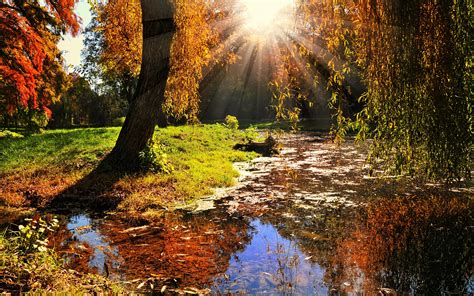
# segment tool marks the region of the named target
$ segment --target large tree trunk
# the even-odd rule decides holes
[[[170,0],[141,0],[143,28],[143,54],[141,70],[138,85],[123,127],[115,146],[107,160],[107,164],[119,169],[128,170],[136,170],[139,166],[138,154],[146,147],[147,143],[152,137],[157,124],[163,124],[164,117],[162,113],[162,108],[166,83],[169,71],[169,63],[170,49],[175,29],[173,18],[175,8]]]

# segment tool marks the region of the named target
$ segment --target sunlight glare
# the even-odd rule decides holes
[[[245,10],[244,14],[245,20],[245,24],[250,30],[262,32],[269,32],[273,31],[287,20],[289,11],[293,8],[295,4],[294,0],[242,0]]]

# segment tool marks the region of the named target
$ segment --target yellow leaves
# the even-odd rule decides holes
[[[142,44],[142,31],[141,8],[139,0],[112,0],[103,6],[98,5],[94,6],[98,13],[100,24],[98,29],[104,33],[105,47],[101,57],[105,66],[116,73],[127,73],[137,77],[139,74],[141,66]]]
[[[207,16],[210,15],[205,0],[175,0],[176,7],[175,22],[177,29],[176,33],[174,37],[171,52],[170,63],[171,67],[166,88],[164,109],[168,114],[173,116],[178,119],[185,118],[191,121],[196,121],[199,109],[200,98],[199,95],[199,86],[203,76],[202,72],[204,67],[207,66],[212,56],[209,49],[211,44],[215,39],[215,35],[208,22]]]

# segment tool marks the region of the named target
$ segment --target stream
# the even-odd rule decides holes
[[[251,164],[235,164],[242,172],[237,186],[224,191],[221,198],[207,198],[194,205],[192,209],[164,213],[156,223],[148,224],[138,219],[123,217],[111,213],[107,215],[81,214],[67,217],[53,243],[66,260],[69,267],[80,271],[95,272],[124,283],[132,290],[144,292],[230,295],[384,295],[474,295],[472,188],[448,188],[434,184],[424,184],[392,178],[382,179],[367,177],[368,169],[365,165],[366,150],[348,141],[338,148],[316,134],[301,133],[282,136],[283,150],[279,157],[255,159]]]

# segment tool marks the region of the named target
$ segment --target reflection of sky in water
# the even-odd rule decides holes
[[[282,294],[315,295],[326,295],[328,291],[323,282],[324,270],[318,265],[311,264],[309,260],[300,250],[295,243],[280,236],[276,228],[269,224],[263,224],[260,220],[256,220],[251,224],[254,234],[252,241],[242,252],[235,254],[231,260],[229,268],[226,273],[227,276],[216,281],[217,290],[221,292],[230,292],[234,293],[243,292],[251,294],[259,293],[260,294],[273,294],[277,291]]]
[[[104,265],[107,259],[110,259],[110,255],[115,257],[119,254],[117,248],[110,247],[108,243],[103,239],[101,234],[97,230],[93,224],[93,220],[86,215],[80,215],[71,217],[67,227],[73,234],[73,238],[82,243],[87,243],[91,247],[93,251],[93,255],[90,259],[89,264],[92,267],[96,267],[101,275],[104,273]],[[111,263],[107,261],[107,263]]]

